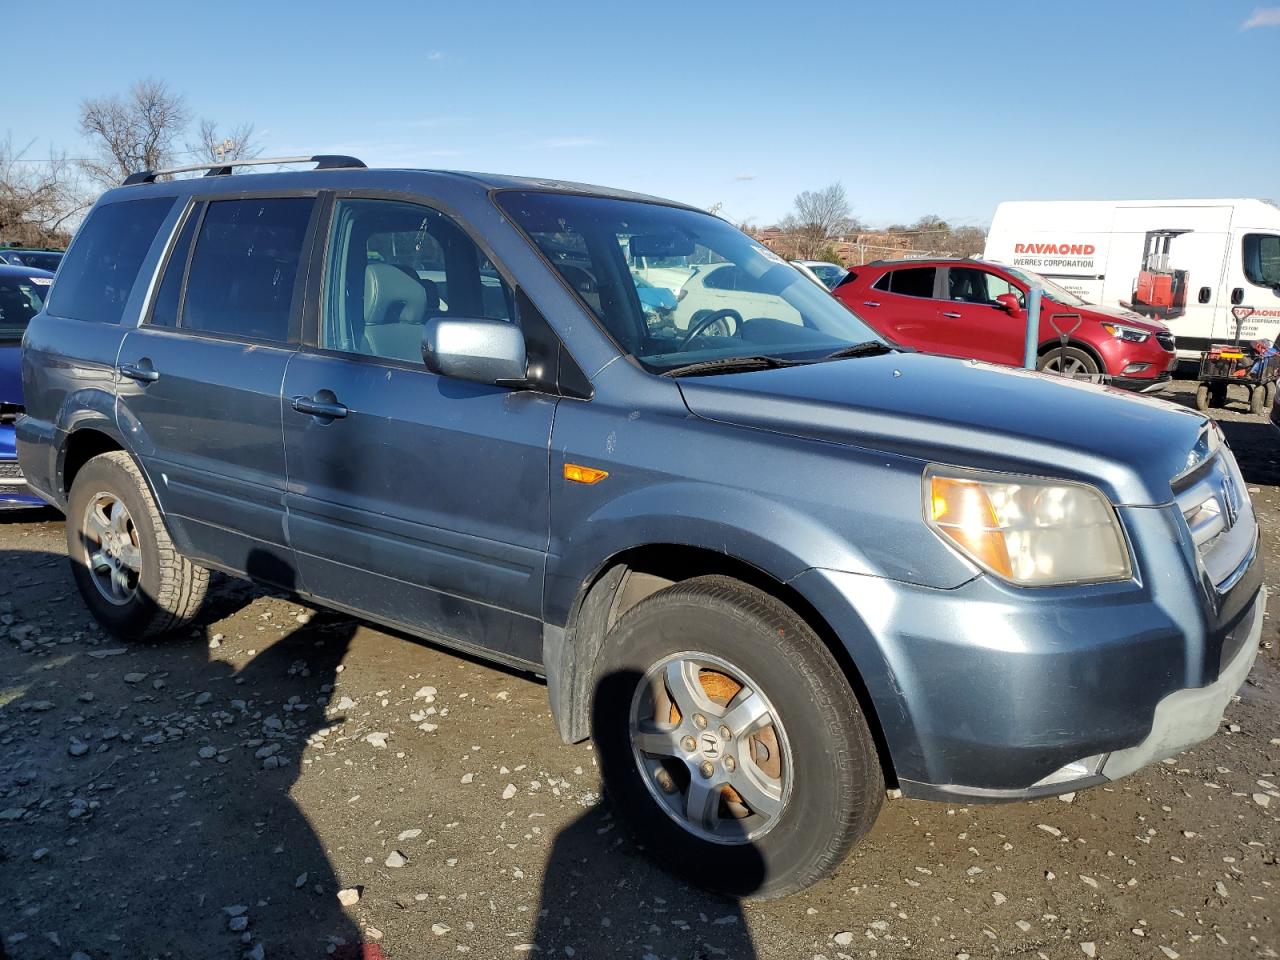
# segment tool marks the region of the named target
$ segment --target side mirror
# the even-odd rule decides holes
[[[1017,316],[1021,313],[1022,308],[1018,301],[1017,297],[1011,293],[1005,293],[996,296],[995,301],[999,308],[1013,316]]]
[[[437,374],[458,379],[496,385],[522,385],[527,379],[527,361],[525,339],[519,327],[510,322],[479,318],[457,318],[435,317],[427,322],[423,333],[422,356],[427,368]]]

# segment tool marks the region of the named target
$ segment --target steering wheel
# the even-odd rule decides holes
[[[731,307],[713,311],[692,324],[680,343],[681,348],[685,347],[692,339],[701,333],[714,323],[723,319],[732,318],[735,323],[735,335],[739,334],[742,328],[743,320],[740,313]]]

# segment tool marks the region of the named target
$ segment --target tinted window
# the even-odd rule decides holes
[[[1264,234],[1249,234],[1243,238],[1243,263],[1245,275],[1250,282],[1257,285],[1272,287],[1280,286],[1280,236]]]
[[[978,269],[952,267],[948,272],[949,299],[955,301],[978,304],[987,304],[990,300],[987,287],[988,274]]]
[[[66,256],[48,309],[55,315],[89,321],[115,324],[119,323],[141,266],[160,225],[174,204],[174,198],[155,198],[109,204],[96,209],[78,232],[72,247]]]
[[[54,252],[29,252],[21,255],[21,262],[25,265],[52,272],[56,272],[62,258],[62,254]]]
[[[306,231],[314,201],[309,198],[278,198],[210,202],[201,224],[191,262],[179,325],[185,329],[276,341],[288,341],[293,292]]]
[[[892,270],[889,291],[896,294],[914,297],[929,298],[933,297],[936,268],[932,267],[919,267]]]
[[[44,304],[44,297],[48,294],[52,280],[47,277],[0,276],[0,341],[10,342],[21,339],[29,320],[41,310]]]
[[[339,200],[335,208],[330,242],[324,313],[319,345],[331,349],[420,363],[423,328],[430,317],[449,315],[510,321],[512,314],[511,290],[472,239],[450,218],[427,207],[401,202],[373,200]]]
[[[149,323],[161,326],[176,326],[182,285],[189,257],[191,242],[200,219],[200,207],[196,206],[188,213],[179,238],[168,255],[161,284],[155,298]]]

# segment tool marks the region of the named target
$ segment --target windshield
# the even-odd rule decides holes
[[[12,341],[21,339],[29,322],[43,307],[52,279],[46,277],[0,276],[0,341]]]
[[[696,211],[641,202],[535,192],[503,192],[497,199],[593,313],[620,348],[650,371],[659,373],[688,364],[739,357],[767,357],[790,360],[815,359],[849,346],[882,339],[836,299],[768,249],[722,220]]]
[[[832,288],[846,275],[847,271],[843,268],[835,264],[827,263],[809,264],[811,270],[821,279],[828,288]]]
[[[1043,288],[1044,294],[1054,300],[1065,305],[1079,307],[1088,305],[1088,303],[1050,280],[1038,274],[1001,264],[1001,268],[1029,286],[1039,285]]]

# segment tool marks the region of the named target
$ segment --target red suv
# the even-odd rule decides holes
[[[1037,346],[1039,368],[1082,378],[1106,374],[1114,386],[1144,391],[1157,389],[1170,379],[1177,362],[1173,335],[1165,324],[1125,310],[1089,304],[1044,277],[1000,264],[966,259],[933,259],[878,262],[855,268],[833,292],[860,317],[893,340],[921,351],[1020,366],[1024,355],[1027,291],[1033,283],[1043,286],[1044,296]],[[1052,321],[1060,314],[1058,327],[1071,331],[1065,352],[1060,350],[1060,336]]]

